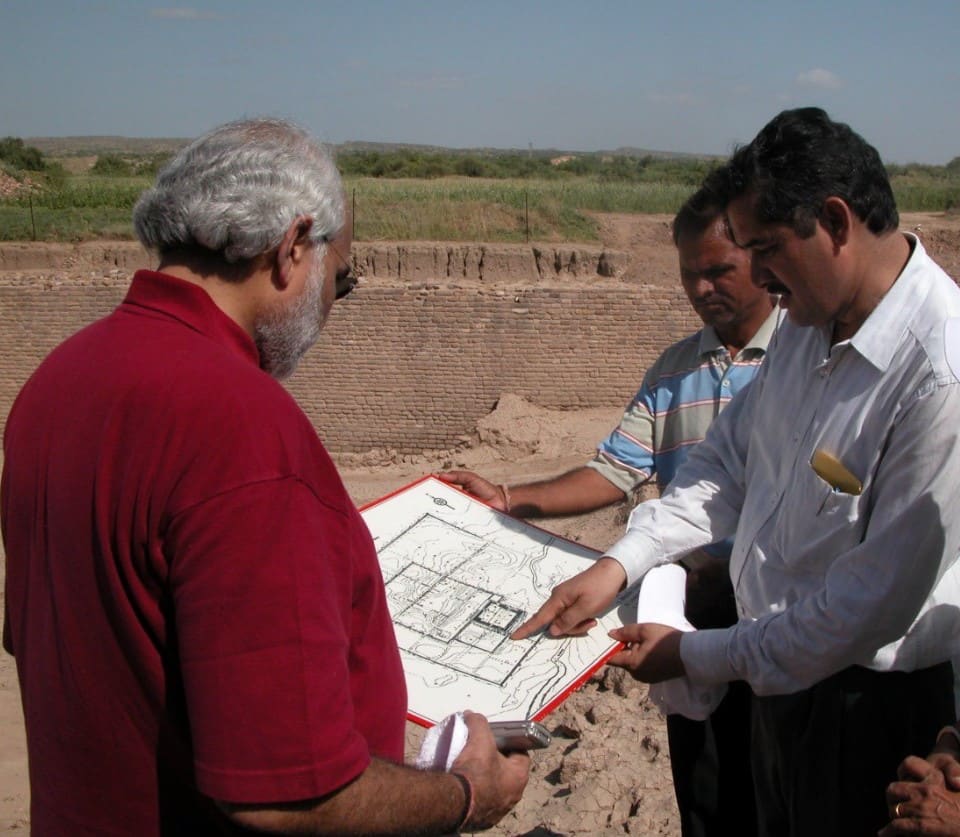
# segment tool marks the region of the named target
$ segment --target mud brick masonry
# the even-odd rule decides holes
[[[564,410],[626,405],[647,367],[665,346],[699,326],[675,275],[648,276],[623,253],[573,245],[503,245],[361,242],[354,245],[353,260],[361,281],[354,294],[336,305],[322,337],[287,384],[332,451],[348,453],[387,450],[402,454],[455,450],[470,439],[478,419],[490,413],[502,393],[514,393],[542,407]],[[0,244],[0,421],[4,421],[18,389],[47,353],[65,337],[111,310],[121,300],[133,269],[152,266],[152,260],[136,244],[94,243],[77,245]]]

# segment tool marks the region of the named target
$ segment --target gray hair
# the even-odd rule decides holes
[[[184,248],[205,248],[231,265],[248,261],[279,245],[286,231],[299,215],[309,216],[313,221],[308,237],[320,244],[341,230],[346,216],[341,178],[328,150],[298,125],[279,119],[254,119],[234,122],[216,128],[185,147],[161,170],[154,186],[142,194],[133,211],[134,228],[143,247],[160,254]]]

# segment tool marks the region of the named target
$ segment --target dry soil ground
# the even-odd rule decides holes
[[[522,803],[492,834],[537,837],[554,835],[609,834],[680,835],[672,791],[665,728],[662,717],[647,699],[646,688],[610,669],[593,678],[549,717],[547,723],[557,739],[551,748],[535,755],[530,785]],[[497,481],[520,481],[553,475],[582,463],[594,445],[619,418],[620,408],[554,413],[516,399],[503,399],[495,412],[481,421],[479,444],[460,453],[453,465],[474,469]],[[24,737],[13,659],[0,652],[0,833],[29,831],[29,799]],[[661,281],[676,274],[675,255],[669,239],[667,216],[606,216],[599,216],[605,246],[632,254],[629,274]],[[426,458],[379,467],[365,467],[345,456],[339,460],[346,484],[358,505],[368,502],[446,464]],[[910,214],[902,217],[902,228],[918,232],[928,250],[951,275],[960,278],[960,215]],[[621,533],[625,509],[612,508],[593,515],[543,522],[547,529],[602,549]],[[407,744],[412,751],[423,731],[410,724]]]

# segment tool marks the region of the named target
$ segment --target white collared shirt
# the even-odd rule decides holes
[[[680,650],[689,677],[705,683],[745,678],[757,694],[782,694],[805,688],[854,663],[880,670],[915,670],[949,658],[960,652],[960,415],[960,383],[950,365],[960,370],[960,339],[950,339],[960,317],[960,291],[912,236],[913,253],[897,280],[852,339],[830,346],[830,329],[801,328],[785,320],[756,379],[720,415],[661,498],[636,507],[625,534],[607,553],[622,563],[632,584],[653,566],[674,561],[696,547],[736,534],[730,566],[741,621],[732,628],[685,633]],[[809,460],[818,448],[832,453],[864,484],[859,496],[835,490],[812,470]]]

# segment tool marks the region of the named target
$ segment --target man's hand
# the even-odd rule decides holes
[[[635,679],[648,683],[656,683],[684,675],[685,671],[680,655],[680,640],[683,632],[668,626],[652,623],[632,624],[609,632],[609,636],[624,643],[626,647],[609,659],[607,664],[627,669]]]
[[[892,783],[887,789],[886,796],[892,822],[879,832],[880,837],[917,834],[941,837],[960,837],[960,794],[945,787],[943,773],[938,769],[931,767],[929,771],[917,764],[925,761],[917,757],[908,757],[900,767],[912,773],[923,774],[925,778],[918,781],[901,781]]]
[[[474,794],[473,811],[463,828],[471,830],[485,829],[494,825],[514,807],[520,799],[528,780],[530,759],[526,753],[516,752],[504,755],[497,750],[494,738],[486,718],[480,714],[465,711],[464,716],[469,732],[467,744],[452,766],[452,771],[468,777],[472,785]]]
[[[231,820],[246,829],[275,834],[341,835],[346,834],[450,834],[463,815],[459,780],[447,773],[416,769],[374,757],[361,775],[334,792],[319,798],[277,803],[216,803]],[[469,739],[452,767],[470,782],[473,794],[472,810],[465,826],[471,830],[490,827],[514,807],[521,797],[528,780],[529,756],[525,753],[511,753],[508,757],[497,751],[493,735],[483,715],[464,712]]]
[[[939,737],[931,754],[927,757],[927,761],[943,774],[947,789],[954,791],[960,791],[960,741],[952,734],[947,734]]]
[[[499,511],[507,511],[507,504],[505,495],[501,487],[470,471],[454,470],[436,474],[439,480],[456,486]]]
[[[589,568],[555,587],[548,599],[536,613],[514,631],[510,638],[517,640],[524,639],[549,625],[549,634],[554,637],[583,635],[596,625],[596,616],[609,608],[626,582],[626,572],[618,561],[609,557],[602,557]]]
[[[925,759],[914,756],[907,757],[898,768],[897,775],[901,781],[910,782],[941,783],[948,789],[954,791],[960,791],[960,763],[955,752],[934,749],[933,753]]]

